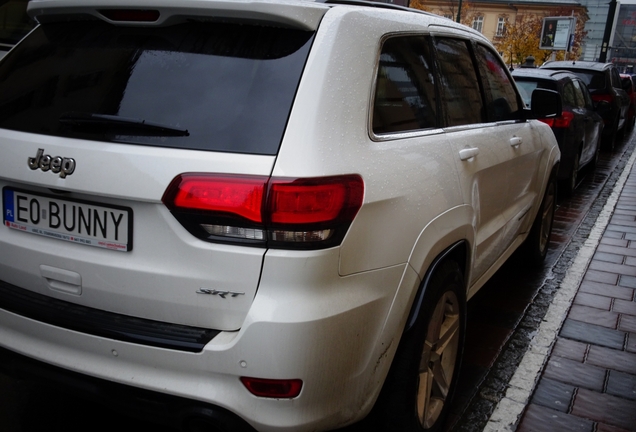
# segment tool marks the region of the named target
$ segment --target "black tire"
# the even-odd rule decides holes
[[[596,150],[591,162],[590,163],[590,167],[592,171],[596,170],[599,160],[601,145],[601,137],[599,136]]]
[[[459,266],[453,260],[440,263],[426,288],[421,310],[413,326],[403,334],[390,370],[379,398],[369,419],[369,426],[364,429],[380,432],[398,431],[403,432],[442,431],[456,387],[464,341],[466,314],[465,288]]]
[[[618,127],[619,119],[617,118],[613,125],[610,133],[608,136],[606,141],[604,145],[604,148],[609,151],[613,151],[615,147],[616,141],[618,138]]]
[[[556,205],[556,187],[555,176],[553,172],[546,187],[543,198],[529,234],[525,242],[525,253],[532,264],[538,265],[543,262],[547,253],[553,222]]]

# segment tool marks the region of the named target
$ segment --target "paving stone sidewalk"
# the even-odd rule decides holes
[[[536,431],[611,432],[636,431],[636,165],[634,165],[621,193],[612,216],[586,272],[530,401],[516,430],[520,432]]]

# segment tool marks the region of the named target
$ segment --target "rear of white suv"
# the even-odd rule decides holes
[[[376,405],[378,424],[395,423],[415,430],[440,428],[455,384],[463,337],[464,303],[528,236],[536,256],[545,254],[554,204],[553,174],[560,154],[548,127],[529,120],[504,65],[481,36],[440,17],[363,5],[343,5],[297,1],[108,1],[32,0],[28,11],[42,24],[0,63],[0,173],[4,225],[0,231],[0,344],[9,351],[83,375],[182,398],[184,425],[196,414],[217,430],[236,430],[244,425],[260,430],[327,430],[358,421]],[[452,86],[475,94],[468,104],[485,106],[465,116],[450,94]],[[392,409],[402,379],[409,379],[405,398],[418,408]],[[454,55],[466,59],[469,71],[436,66]]]

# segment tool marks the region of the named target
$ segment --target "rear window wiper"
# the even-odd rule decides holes
[[[60,116],[59,121],[66,125],[77,127],[87,127],[112,130],[115,129],[125,134],[127,132],[133,135],[166,136],[190,136],[188,130],[158,123],[151,122],[141,119],[129,118],[111,115],[73,112],[67,112]],[[138,133],[131,133],[134,131]]]

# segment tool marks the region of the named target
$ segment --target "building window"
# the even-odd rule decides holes
[[[484,17],[483,16],[479,16],[474,18],[472,24],[472,28],[480,32],[482,32],[483,26]]]
[[[499,17],[498,20],[497,27],[496,36],[503,36],[505,33],[505,29],[506,19],[502,17]]]

